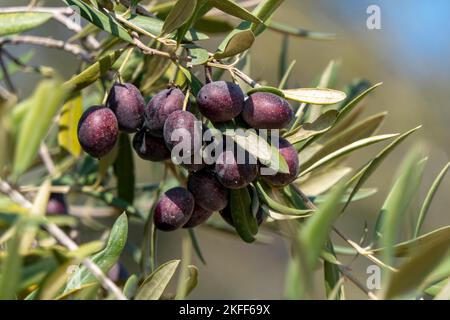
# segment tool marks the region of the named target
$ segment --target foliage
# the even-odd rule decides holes
[[[285,47],[280,56],[280,82],[271,86],[258,84],[248,72],[252,46],[264,32],[282,32],[287,42],[291,37],[330,40],[332,35],[281,24],[272,18],[283,0],[262,0],[253,10],[231,0],[205,0],[151,1],[149,5],[135,1],[90,1],[64,0],[66,4],[78,8],[84,20],[84,27],[70,25],[71,10],[67,8],[30,7],[25,11],[0,12],[0,61],[3,67],[0,76],[5,85],[0,87],[0,257],[0,299],[185,299],[198,283],[198,268],[190,264],[191,246],[202,263],[207,262],[201,250],[201,240],[192,229],[184,230],[182,260],[156,261],[156,231],[152,221],[155,203],[160,194],[171,187],[185,184],[187,171],[173,166],[170,160],[151,166],[155,172],[166,172],[159,184],[137,185],[130,137],[121,132],[117,147],[107,157],[97,160],[83,153],[77,138],[77,126],[83,110],[93,104],[100,104],[108,89],[118,80],[134,83],[147,99],[171,82],[186,92],[194,111],[196,106],[194,97],[202,86],[201,75],[204,71],[215,80],[230,78],[250,88],[247,93],[270,92],[290,100],[296,117],[282,135],[297,149],[301,170],[295,181],[286,187],[274,188],[261,181],[254,182],[250,188],[233,190],[230,195],[231,216],[235,227],[224,224],[215,213],[203,227],[228,233],[247,242],[264,242],[270,232],[281,234],[288,240],[290,256],[286,276],[286,299],[317,298],[318,286],[311,278],[318,266],[324,273],[327,299],[344,299],[347,281],[352,281],[372,299],[420,298],[427,295],[443,297],[446,292],[439,293],[450,278],[449,251],[450,238],[449,225],[423,235],[421,230],[434,196],[448,169],[448,163],[431,186],[420,211],[412,215],[415,222],[413,230],[405,230],[404,225],[412,200],[416,198],[427,159],[415,148],[400,165],[392,187],[380,210],[373,237],[364,243],[347,238],[335,226],[336,219],[347,211],[352,202],[370,197],[377,189],[362,188],[371,175],[375,175],[381,162],[418,128],[401,134],[377,133],[387,113],[378,113],[356,123],[363,101],[382,84],[371,86],[364,81],[350,83],[347,90],[336,90],[333,83],[339,72],[334,61],[318,76],[319,82],[309,88],[288,88],[294,63],[287,62]],[[44,66],[29,67],[29,57],[15,58],[6,47],[27,42],[31,44],[65,50],[79,61],[79,72],[65,80]],[[263,164],[270,167],[274,162],[280,163],[280,172],[289,172],[285,160],[269,142],[255,135],[241,136],[232,131],[226,134]],[[362,256],[383,269],[383,288],[378,292],[368,292],[341,259],[343,255]],[[24,37],[23,33],[38,27],[53,17],[76,33],[67,44],[59,47],[34,36]],[[43,77],[29,98],[18,95],[11,76],[15,73],[31,70]],[[45,214],[53,193],[64,194],[71,204],[82,208],[83,216]],[[353,152],[391,142],[353,173],[346,160]],[[141,270],[125,279],[114,278],[111,273],[115,266],[122,268],[124,254],[135,256],[132,268]],[[75,234],[87,228],[105,234],[95,241],[80,244]],[[128,224],[132,219],[142,228],[142,243],[135,243],[127,236]],[[116,221],[111,228],[95,217],[97,212],[105,212]],[[205,40],[218,36],[223,40],[211,53],[206,49]],[[167,287],[179,270],[177,293],[167,293]],[[262,226],[258,226],[256,214],[260,206],[266,218]],[[336,236],[345,240],[345,247],[336,245]],[[225,14],[219,17],[211,15],[211,10],[220,10]],[[267,63],[274,63],[276,57],[268,55]]]

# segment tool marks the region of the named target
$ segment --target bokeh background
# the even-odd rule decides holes
[[[426,192],[437,173],[449,161],[450,145],[450,57],[450,39],[447,34],[450,27],[450,2],[445,0],[398,0],[394,1],[360,0],[287,0],[273,19],[283,23],[316,31],[336,33],[336,39],[332,41],[316,41],[292,38],[289,43],[289,59],[298,61],[290,81],[291,86],[308,86],[333,58],[341,62],[341,70],[336,88],[342,88],[354,78],[365,78],[373,83],[384,82],[383,86],[367,99],[364,114],[368,115],[387,110],[389,114],[381,130],[382,133],[403,132],[422,123],[423,128],[407,140],[378,170],[365,186],[378,186],[378,193],[368,199],[352,204],[338,223],[340,229],[351,238],[358,239],[362,236],[365,223],[372,229],[374,221],[391,185],[397,166],[409,148],[423,148],[429,156],[422,187],[410,210],[410,217],[416,214]],[[236,237],[216,232],[206,228],[200,228],[197,233],[207,262],[206,267],[194,256],[192,262],[200,268],[200,283],[190,297],[209,299],[282,299],[288,250],[282,239],[274,237],[270,245],[246,245]],[[271,84],[276,84],[278,77],[278,61],[282,40],[282,35],[267,31],[256,42],[252,50],[252,76],[257,79],[265,79]],[[424,228],[427,231],[450,223],[450,178],[446,178],[437,194]],[[72,56],[57,50],[37,48],[31,63],[51,66],[60,71],[64,77],[69,77],[76,71],[77,63]],[[158,241],[158,261],[163,262],[169,259],[181,257],[181,232],[160,235]],[[136,159],[138,182],[158,181],[161,173],[159,168]],[[31,33],[66,40],[71,34],[55,22],[51,22]],[[17,74],[13,78],[23,96],[28,95],[38,80],[38,76],[30,74]],[[366,27],[367,7],[374,4],[381,8],[381,30],[370,30]],[[378,145],[365,151],[354,154],[349,162],[356,167],[360,166],[382,146]],[[366,273],[367,261],[361,258],[351,263],[355,274],[364,284],[367,277]],[[136,224],[130,233],[130,241],[139,243],[142,237],[142,225]],[[346,293],[349,298],[364,298],[349,282]],[[1,0],[1,6],[16,5],[26,5],[28,1]],[[19,55],[31,49],[28,45],[10,49]],[[60,6],[61,1],[45,1],[45,5]],[[208,45],[213,49],[219,39],[212,39]],[[131,272],[136,267],[125,261]],[[319,284],[322,276],[318,272],[317,277]]]

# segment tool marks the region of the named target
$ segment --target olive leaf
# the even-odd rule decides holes
[[[81,16],[99,28],[129,43],[133,43],[133,39],[129,34],[127,30],[114,19],[113,16],[103,11],[101,11],[89,5],[82,1],[78,0],[62,0],[69,6],[74,6],[79,7]]]
[[[82,102],[82,95],[77,95],[77,96],[66,102],[63,106],[60,113],[59,124],[58,142],[60,146],[66,150],[70,153],[75,157],[78,157],[81,153],[81,146],[78,140],[77,133],[77,127],[83,111]]]
[[[298,89],[286,89],[282,90],[284,94],[287,99],[292,100],[299,102],[311,104],[316,105],[328,105],[335,104],[342,101],[346,98],[346,94],[344,92],[332,89],[324,88],[300,88]]]
[[[194,14],[197,3],[197,0],[178,0],[168,15],[165,20],[161,31],[161,35],[166,35],[170,33],[181,26],[188,21],[190,17]]]
[[[337,118],[338,112],[335,110],[329,110],[321,115],[315,120],[311,123],[307,122],[303,124],[298,128],[293,131],[288,133],[285,137],[291,144],[295,144],[310,138],[324,133],[331,129]]]
[[[263,22],[260,19],[244,8],[241,7],[233,1],[231,0],[208,0],[208,1],[211,5],[228,14],[234,16],[243,20],[245,20],[258,24]]]
[[[223,40],[214,56],[217,59],[221,59],[233,56],[241,53],[249,49],[252,45],[255,39],[255,36],[252,31],[248,29],[242,30],[236,30],[232,32]]]
[[[157,300],[161,297],[163,293],[173,276],[181,260],[172,260],[165,263],[160,266],[151,274],[146,278],[139,288],[137,293],[134,300]]]
[[[124,133],[120,133],[119,138],[118,144],[118,148],[120,151],[115,159],[113,166],[115,175],[117,180],[117,193],[118,197],[132,204],[134,200],[135,180],[135,171],[133,155],[133,150],[128,135]]]
[[[47,22],[52,18],[52,14],[45,12],[7,12],[5,13],[0,13],[0,36],[21,33],[35,28]]]
[[[230,203],[232,219],[234,225],[238,234],[244,241],[249,243],[255,241],[254,234],[252,230],[251,224],[256,223],[255,218],[251,211],[251,198],[247,188],[243,188],[239,189],[230,189]]]

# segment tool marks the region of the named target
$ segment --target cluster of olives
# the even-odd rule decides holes
[[[135,133],[132,146],[140,158],[151,161],[162,161],[170,159],[172,151],[184,139],[194,140],[197,118],[186,107],[186,97],[180,89],[173,87],[158,92],[146,105],[140,92],[134,85],[127,83],[115,83],[109,93],[105,106],[94,106],[86,110],[80,120],[78,128],[78,138],[83,149],[92,156],[99,158],[111,151],[116,142],[119,130],[128,133]],[[214,163],[208,165],[205,161],[180,163],[189,173],[187,188],[178,187],[168,190],[161,196],[156,205],[154,215],[155,226],[160,230],[169,231],[183,227],[191,228],[199,225],[208,219],[214,211],[219,211],[224,220],[233,225],[229,204],[229,189],[245,188],[259,176],[259,163],[245,151],[245,161],[237,161],[236,150],[240,148],[234,144],[232,148],[221,149]],[[206,83],[195,97],[199,112],[213,124],[218,124],[230,121],[237,117],[251,128],[260,129],[283,129],[290,123],[293,117],[293,110],[284,98],[269,92],[255,92],[246,98],[240,87],[234,83],[222,81]],[[299,171],[299,164],[297,151],[287,140],[279,139],[279,150],[288,165],[289,173],[279,173],[260,177],[274,187],[286,186],[295,179]],[[196,153],[201,152],[202,142],[190,141],[193,147],[182,159],[193,157]],[[176,129],[184,129],[187,135],[177,139],[172,138]],[[258,224],[262,222],[263,212],[261,208],[257,215]],[[208,131],[207,127],[203,125],[201,131]]]

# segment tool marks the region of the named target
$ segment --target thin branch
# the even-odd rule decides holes
[[[23,45],[21,44],[36,45],[51,48],[60,49],[72,54],[82,59],[87,62],[91,63],[93,61],[87,51],[76,45],[65,42],[61,40],[57,40],[50,38],[34,36],[24,36],[16,35],[16,36],[0,38],[0,46],[5,45]]]
[[[342,275],[353,283],[358,288],[362,291],[370,298],[373,300],[378,300],[377,296],[371,292],[367,290],[365,286],[359,282],[359,280],[354,277],[351,273],[341,266],[337,266],[339,270]]]
[[[89,258],[85,258],[82,262],[93,274],[99,281],[104,288],[112,293],[120,300],[127,300],[127,299],[119,288],[115,284],[112,280],[108,278],[98,266]],[[44,228],[60,243],[66,247],[71,251],[77,250],[79,247],[69,236],[54,223],[47,223]],[[10,197],[10,199],[25,208],[29,209],[32,207],[32,203],[25,198],[22,194],[12,188],[6,181],[0,180],[0,192]]]

